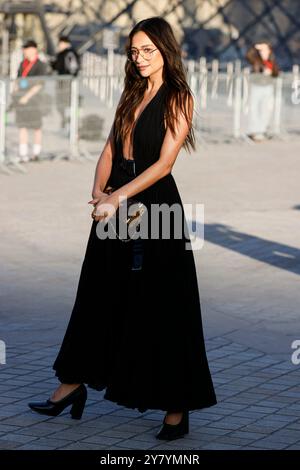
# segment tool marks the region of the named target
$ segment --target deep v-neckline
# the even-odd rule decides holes
[[[164,82],[163,82],[156,92],[155,94],[146,105],[140,113],[136,120],[135,121],[131,131],[132,135],[132,140],[131,138],[132,144],[132,152],[130,153],[133,153],[134,141],[134,136],[137,125],[145,111],[158,95],[164,84]],[[125,160],[130,161],[134,161],[134,159],[132,158],[125,158],[124,154],[123,143],[122,144],[122,156]]]

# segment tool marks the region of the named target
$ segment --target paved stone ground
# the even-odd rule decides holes
[[[205,203],[205,243],[203,249],[195,252],[208,357],[218,398],[218,405],[190,413],[191,431],[187,437],[171,443],[158,442],[154,437],[163,418],[163,412],[150,410],[144,414],[121,407],[103,399],[104,392],[89,391],[89,397],[82,421],[72,421],[67,412],[56,418],[43,417],[27,410],[27,401],[35,399],[45,399],[57,385],[51,367],[68,321],[75,295],[80,268],[91,222],[88,202],[94,170],[94,163],[47,162],[27,164],[28,174],[1,175],[2,198],[0,218],[1,256],[0,278],[1,324],[0,338],[7,345],[7,364],[0,366],[0,449],[300,449],[300,367],[291,362],[291,342],[300,338],[299,307],[300,303],[299,282],[300,265],[299,218],[300,196],[298,176],[300,167],[300,143],[274,141],[252,146],[240,144],[199,147],[198,153],[190,156],[180,155],[174,169],[174,175],[184,202]]]

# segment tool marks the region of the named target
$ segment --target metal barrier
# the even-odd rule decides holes
[[[31,148],[35,153],[35,157],[46,158],[53,158],[63,152],[72,158],[70,130],[62,127],[63,113],[70,113],[71,103],[71,81],[69,77],[55,77],[43,76],[39,77],[29,77],[3,81],[2,90],[5,89],[5,95],[2,99],[5,116],[0,123],[0,136],[4,135],[2,142],[2,162],[6,163],[11,169],[16,168],[25,172],[25,166],[19,164],[27,161],[32,155]],[[40,155],[40,145],[43,150]],[[28,93],[32,94],[28,100]],[[24,147],[20,153],[20,146]]]
[[[77,77],[59,76],[27,77],[26,87],[38,87],[37,93],[26,103],[22,102],[24,90],[20,79],[0,79],[0,169],[8,174],[15,169],[26,172],[28,167],[19,161],[20,147],[27,134],[30,143],[42,136],[42,151],[39,159],[83,161],[99,156],[103,142],[105,142],[113,121],[115,109],[122,91],[124,78],[120,75],[98,74]],[[254,75],[247,69],[240,70],[237,64],[228,64],[227,73],[219,73],[216,63],[209,73],[204,60],[195,72],[193,64],[189,64],[188,80],[195,99],[195,107],[194,122],[197,139],[204,143],[229,143],[235,141],[249,142],[249,122],[253,96]],[[272,89],[269,93],[272,109],[269,130],[273,137],[285,139],[298,138],[300,134],[299,125],[300,87],[299,68],[295,67],[292,73],[281,74],[277,79],[270,78]]]
[[[194,96],[194,125],[196,136],[201,142],[214,143],[231,141],[237,137],[239,125],[240,101],[240,92],[239,77],[236,77],[224,74],[215,75],[204,71],[201,73],[194,73],[189,75],[189,83]]]
[[[101,142],[106,140],[114,115],[115,108],[119,100],[123,84],[123,78],[119,76],[100,75],[74,78],[70,76],[53,76],[27,77],[25,83],[26,88],[22,89],[22,79],[6,79],[0,80],[0,163],[3,170],[14,169],[26,172],[24,162],[20,160],[20,143],[25,141],[29,142],[28,149],[30,158],[30,150],[39,131],[42,135],[42,150],[40,159],[46,159],[59,160],[63,158],[70,160],[84,160],[92,158],[92,154],[99,154]],[[34,96],[30,98],[28,102],[22,102],[22,98],[28,89],[39,88]]]
[[[280,103],[280,115],[277,116],[278,124],[278,135],[283,139],[298,139],[300,136],[300,124],[299,120],[300,112],[300,84],[299,75],[290,73],[292,74],[286,74],[281,84],[281,88],[278,92]]]
[[[40,160],[48,159],[55,160],[63,159],[84,161],[93,157],[88,149],[92,127],[89,120],[89,133],[84,132],[84,123],[91,108],[88,102],[90,97],[90,91],[84,84],[84,79],[67,76],[54,76],[28,77],[24,80],[20,78],[13,80],[8,79],[0,80],[0,163],[2,171],[9,173],[15,169],[26,172],[27,167],[23,164],[32,159],[34,152],[39,154],[34,156]],[[106,94],[102,104],[94,97],[90,100],[93,104],[93,111],[98,117],[97,123],[94,115],[94,122],[99,124],[101,115],[104,116],[108,113],[106,108],[108,100]],[[92,150],[99,152],[99,144],[102,138],[99,127],[97,149],[94,143]],[[25,95],[34,91],[29,99]]]
[[[221,73],[208,73],[205,69],[201,72],[189,74],[189,83],[195,97],[195,115],[194,120],[197,139],[204,143],[229,143],[235,141],[242,141],[253,144],[249,137],[251,133],[251,121],[256,120],[257,122],[264,119],[268,121],[267,132],[269,138],[290,139],[298,138],[300,134],[299,122],[300,90],[300,81],[296,73],[282,73],[278,78],[257,76],[257,74],[251,74],[248,69],[244,69],[237,73],[230,66],[227,74]],[[260,101],[259,115],[255,115],[254,111],[259,97]],[[263,84],[256,81],[262,79]]]

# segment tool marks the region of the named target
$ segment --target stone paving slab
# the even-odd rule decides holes
[[[163,412],[150,410],[141,414],[136,411],[120,407],[102,398],[105,393],[89,389],[89,397],[82,420],[73,421],[67,411],[55,418],[35,414],[26,408],[28,395],[26,382],[20,385],[18,379],[24,372],[20,366],[14,369],[16,379],[5,393],[14,395],[13,402],[0,402],[0,449],[154,449],[159,450],[164,449],[275,449],[300,448],[300,412],[300,395],[296,396],[295,390],[299,389],[296,384],[299,379],[299,371],[288,368],[284,373],[285,362],[276,360],[276,365],[280,365],[280,379],[290,385],[284,388],[293,391],[290,401],[278,394],[283,392],[281,387],[268,387],[274,380],[273,376],[261,374],[273,360],[265,355],[265,360],[253,363],[252,374],[259,380],[249,380],[251,376],[244,380],[232,374],[225,383],[216,381],[216,389],[219,402],[216,406],[190,413],[190,431],[189,435],[172,443],[162,443],[154,438],[161,424]],[[53,387],[49,380],[51,364],[55,356],[55,352],[59,345],[52,345],[51,348],[37,344],[39,350],[43,352],[43,357],[47,357],[48,367],[44,364],[41,370],[45,374],[36,374],[35,381],[46,386],[34,394],[30,391],[30,399],[42,399],[49,395]],[[213,371],[218,350],[226,347],[217,338],[208,340],[209,346],[208,357]],[[239,345],[228,342],[227,367],[230,372],[230,358],[233,357],[233,369],[236,363],[235,355]],[[258,352],[248,347],[244,360],[247,365],[250,356],[256,358]],[[234,393],[229,396],[222,396],[223,388],[227,389],[230,383]],[[268,395],[258,394],[257,389],[262,385],[269,391]],[[9,364],[13,366],[16,356],[10,359],[10,352],[8,347]],[[39,363],[39,359],[30,357],[30,363],[34,365]],[[7,365],[0,369],[4,372],[11,367]],[[238,386],[241,380],[246,389]],[[24,354],[21,349],[20,356]]]

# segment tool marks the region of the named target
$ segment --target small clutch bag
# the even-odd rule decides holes
[[[120,237],[117,229],[119,229],[121,224],[126,224],[127,228],[130,226],[131,231],[133,227],[137,228],[141,221],[143,215],[146,211],[145,205],[141,202],[134,198],[127,198],[127,200],[125,199],[121,202],[119,207],[116,212],[116,225],[119,227],[115,227],[113,223],[111,224],[118,238],[122,241],[127,242],[131,240],[131,238],[122,238]],[[127,210],[123,216],[123,211],[120,212],[120,207],[127,202]],[[111,194],[115,189],[111,187],[108,187],[103,191],[107,194]],[[122,214],[122,218],[120,218],[120,214]]]

